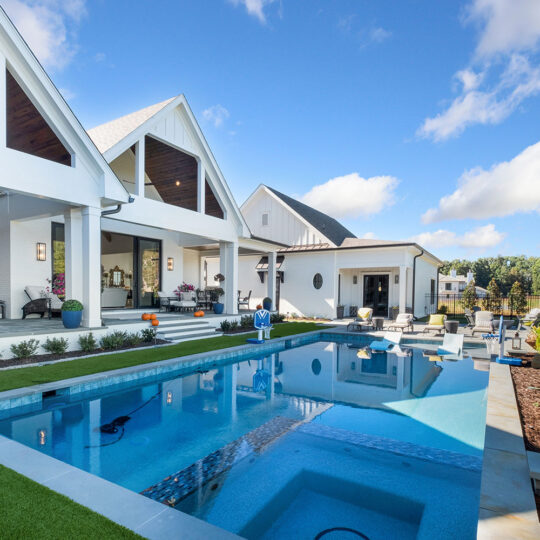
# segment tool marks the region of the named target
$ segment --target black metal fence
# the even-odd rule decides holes
[[[436,313],[441,307],[445,306],[447,314],[452,315],[464,315],[464,308],[461,301],[462,299],[462,293],[456,294],[439,293],[438,297],[435,302],[431,305],[431,295],[426,295],[426,304],[429,310],[428,314]],[[529,295],[527,298],[527,305],[526,310],[527,312],[534,308],[540,308],[540,295]],[[500,314],[507,316],[514,315],[510,309],[508,296],[501,299],[502,309]],[[477,303],[479,307],[484,308],[484,303],[482,298],[478,298]]]

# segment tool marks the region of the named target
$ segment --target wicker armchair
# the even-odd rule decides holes
[[[45,292],[42,286],[25,286],[25,292],[31,301],[22,307],[23,314],[22,318],[25,319],[28,314],[40,314],[42,319],[46,313],[50,319],[52,314],[59,314],[63,303],[57,295]]]

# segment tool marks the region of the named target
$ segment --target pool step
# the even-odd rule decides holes
[[[215,328],[206,321],[199,319],[190,320],[172,319],[171,320],[161,319],[157,337],[163,339],[170,341],[178,342],[193,339],[197,339],[222,335]]]

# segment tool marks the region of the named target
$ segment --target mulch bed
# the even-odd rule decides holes
[[[525,441],[526,450],[540,452],[540,369],[535,369],[531,367],[524,367],[512,366],[511,371],[519,409]]]
[[[63,359],[74,359],[80,357],[103,353],[121,352],[138,348],[170,343],[169,341],[164,340],[157,339],[150,343],[144,342],[137,345],[127,346],[112,350],[113,349],[107,349],[107,350],[99,348],[91,352],[77,351],[70,351],[63,354],[47,354],[37,355],[22,359],[17,359],[15,358],[0,360],[0,368],[7,367],[29,365]]]

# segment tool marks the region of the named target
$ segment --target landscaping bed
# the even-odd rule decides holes
[[[540,452],[540,369],[535,369],[531,367],[527,367],[511,366],[511,372],[513,381],[524,435],[526,449],[531,451]]]

